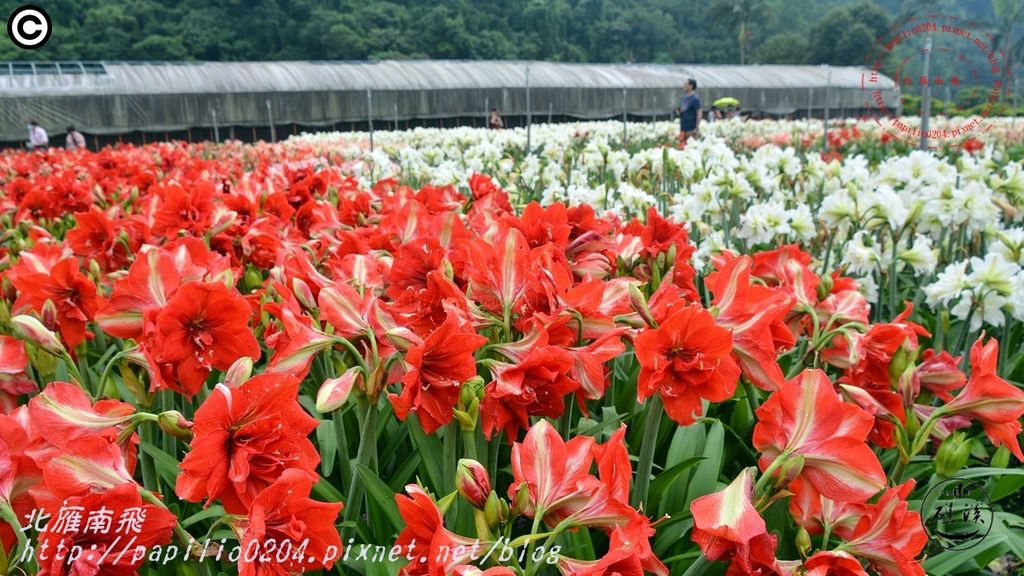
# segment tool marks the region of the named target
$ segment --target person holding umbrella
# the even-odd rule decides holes
[[[696,79],[690,78],[684,84],[683,89],[684,95],[680,102],[678,112],[680,116],[680,144],[684,144],[689,137],[699,135],[699,125],[702,113],[702,107],[700,99],[695,92],[697,85]]]

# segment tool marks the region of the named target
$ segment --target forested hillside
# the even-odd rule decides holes
[[[492,59],[534,59],[601,62],[802,63],[856,64],[862,61],[874,38],[883,33],[887,24],[909,8],[900,0],[713,0],[689,3],[679,0],[405,0],[383,1],[351,0],[186,0],[178,2],[151,0],[39,0],[54,20],[54,36],[44,48],[26,53],[5,42],[0,50],[3,59],[237,60],[435,58]],[[950,10],[970,11],[991,19],[990,0],[946,1]],[[0,4],[6,15],[22,1],[3,0]]]

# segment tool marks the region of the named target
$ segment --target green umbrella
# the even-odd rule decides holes
[[[733,97],[724,97],[717,100],[712,104],[716,107],[738,106],[741,102],[739,100]]]

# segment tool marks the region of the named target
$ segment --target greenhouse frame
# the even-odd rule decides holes
[[[880,98],[890,111],[899,112],[899,85],[881,74],[865,89],[868,70],[852,67],[760,65],[749,66],[725,65],[582,64],[514,61],[379,61],[373,62],[19,62],[0,63],[0,141],[15,145],[25,140],[27,120],[35,119],[55,138],[72,124],[96,143],[174,139],[201,140],[208,139],[275,140],[301,131],[406,128],[414,126],[485,125],[488,109],[497,107],[509,127],[535,122],[620,118],[642,122],[669,118],[678,103],[685,79],[694,77],[706,109],[715,99],[728,96],[740,99],[743,111],[772,116],[821,117],[828,113],[834,117],[873,114]]]

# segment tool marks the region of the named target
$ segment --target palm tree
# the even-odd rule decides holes
[[[712,18],[715,23],[728,25],[730,32],[738,32],[740,55],[740,65],[745,64],[748,42],[751,35],[750,30],[750,24],[753,20],[767,18],[770,14],[767,6],[763,0],[717,0],[712,8]]]

